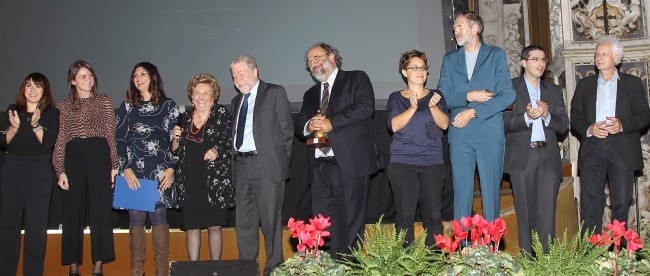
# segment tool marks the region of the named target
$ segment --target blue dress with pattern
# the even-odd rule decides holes
[[[149,101],[144,101],[134,107],[126,101],[122,103],[117,113],[116,129],[117,152],[119,157],[120,175],[127,168],[131,168],[139,179],[159,180],[159,178],[168,167],[175,168],[177,159],[171,152],[170,146],[172,129],[177,123],[178,117],[184,108],[178,105],[171,98],[161,98],[158,107]],[[156,208],[164,206],[168,208],[177,208],[175,183],[160,194],[160,201],[156,204]]]

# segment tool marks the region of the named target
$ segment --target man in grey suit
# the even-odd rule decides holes
[[[522,50],[520,63],[524,70],[524,74],[511,80],[516,94],[516,98],[511,111],[507,111],[504,116],[506,137],[504,172],[509,173],[515,200],[515,207],[518,223],[519,245],[523,255],[532,256],[532,231],[537,231],[545,251],[548,252],[548,242],[553,240],[555,236],[555,220],[557,196],[562,178],[561,158],[558,142],[558,136],[563,137],[568,132],[569,122],[561,88],[540,79],[545,72],[548,60],[542,47],[535,45],[530,45]]]
[[[272,269],[284,261],[282,247],[282,211],[285,189],[285,182],[289,175],[289,165],[291,157],[293,141],[293,125],[290,106],[285,89],[281,86],[264,82],[258,78],[258,68],[255,60],[252,56],[242,55],[233,59],[230,66],[234,85],[240,93],[232,99],[233,117],[233,132],[234,148],[233,177],[236,187],[236,227],[239,258],[254,260],[258,258],[259,244],[259,229],[260,223],[265,242],[266,260],[263,274],[268,275]]]

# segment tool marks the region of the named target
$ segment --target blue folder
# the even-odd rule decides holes
[[[133,190],[129,188],[126,179],[122,176],[117,176],[115,182],[115,187],[113,205],[114,208],[118,208],[131,209],[151,212],[155,212],[155,204],[159,201],[160,197],[158,189],[158,181],[152,180],[138,179],[141,186],[139,189]]]

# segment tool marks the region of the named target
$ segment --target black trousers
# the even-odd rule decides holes
[[[604,192],[605,183],[608,182],[610,195],[612,213],[611,214],[611,220],[626,221],[627,223],[629,208],[632,202],[632,197],[634,185],[634,170],[628,169],[620,150],[617,149],[617,145],[613,144],[610,139],[594,139],[588,147],[582,150],[588,150],[589,159],[583,160],[583,164],[580,169],[580,217],[584,222],[583,231],[595,230],[596,234],[602,232],[603,215],[606,202],[606,198]]]
[[[395,208],[396,212],[395,225],[397,231],[406,230],[406,240],[410,245],[414,240],[414,225],[416,209],[419,201],[423,225],[427,232],[425,244],[429,246],[435,245],[435,240],[434,235],[439,234],[443,234],[442,217],[441,213],[442,205],[443,188],[445,184],[446,170],[444,164],[432,165],[417,165],[393,163],[391,162],[388,167],[388,172],[395,201]]]
[[[340,253],[349,254],[351,248],[356,248],[356,244],[360,237],[362,239],[364,235],[367,207],[369,176],[357,177],[346,177],[342,172],[336,160],[329,160],[315,159],[313,175],[313,182],[311,186],[312,206],[313,215],[322,214],[324,217],[331,216],[330,235],[329,240],[326,239],[325,247],[328,247],[328,252],[334,259],[340,259]]]
[[[0,183],[0,221],[2,221],[2,239],[0,243],[0,275],[16,275],[20,252],[20,234],[21,227],[25,230],[23,260],[23,275],[43,275],[44,261],[47,237],[47,227],[52,190],[55,183],[55,173],[51,163],[51,156],[20,156],[8,155],[2,169],[2,179]]]
[[[558,193],[561,181],[561,175],[556,174],[552,166],[558,166],[557,161],[559,153],[546,147],[538,147],[527,153],[528,155],[527,166],[521,173],[511,174],[510,178],[514,195],[514,199],[516,214],[518,222],[518,230],[519,244],[520,250],[532,255],[532,231],[537,232],[545,252],[548,252],[548,245],[549,241],[553,241],[555,237],[555,223],[556,209]]]
[[[62,230],[62,264],[82,264],[83,252],[83,230],[86,225],[86,215],[89,221],[91,240],[91,254],[93,263],[99,261],[109,262],[115,259],[113,238],[112,215],[111,164],[109,147],[105,139],[98,137],[90,138],[76,138],[67,143],[65,154],[65,170],[69,183],[69,191],[62,191],[62,202],[63,221]]]

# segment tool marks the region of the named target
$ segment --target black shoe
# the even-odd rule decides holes
[[[103,276],[103,273],[92,273],[92,276]]]
[[[68,275],[69,276],[81,276],[81,274],[79,272],[75,273],[70,272]]]

